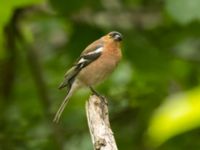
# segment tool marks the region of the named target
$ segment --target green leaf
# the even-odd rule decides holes
[[[182,24],[186,24],[191,22],[195,20],[200,20],[200,13],[199,9],[200,5],[200,1],[198,0],[167,0],[166,3],[166,9],[170,16],[174,18],[178,23]]]
[[[1,1],[0,10],[0,58],[3,58],[5,53],[4,54],[4,49],[3,45],[4,41],[3,36],[4,38],[3,34],[3,30],[6,24],[8,23],[12,16],[14,10],[19,7],[29,6],[30,5],[40,3],[44,1],[44,0],[16,0],[18,1],[14,0],[6,1],[8,0],[3,0]]]
[[[160,145],[166,141],[167,140],[177,135],[188,131],[198,127],[200,126],[200,88],[197,88],[192,90],[185,93],[176,94],[166,99],[166,102],[157,109],[150,122],[149,128],[148,131],[148,135],[150,139],[150,141],[154,143],[154,147]]]

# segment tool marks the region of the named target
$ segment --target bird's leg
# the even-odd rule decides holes
[[[101,98],[104,98],[102,95],[97,92],[94,88],[90,86],[90,89],[93,95],[95,95]]]
[[[91,89],[92,94],[98,96],[101,100],[101,101],[107,105],[107,100],[106,102],[105,97],[98,93],[94,88],[90,86],[90,91]]]

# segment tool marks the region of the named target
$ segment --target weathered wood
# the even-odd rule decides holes
[[[88,124],[94,148],[94,150],[117,150],[117,146],[114,138],[113,133],[111,129],[109,121],[109,117],[108,110],[107,101],[105,98],[103,99],[95,95],[92,95],[86,103],[86,111]]]

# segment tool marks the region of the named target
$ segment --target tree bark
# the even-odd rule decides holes
[[[114,138],[113,133],[111,129],[109,121],[109,117],[108,110],[107,101],[105,98],[103,99],[95,95],[92,95],[86,103],[86,111],[87,119],[91,137],[92,139],[94,150],[117,150],[117,146]]]

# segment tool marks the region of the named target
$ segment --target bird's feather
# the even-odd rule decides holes
[[[69,99],[75,91],[79,88],[80,84],[77,82],[79,82],[77,79],[76,81],[72,83],[68,89],[67,94],[65,98],[59,108],[58,111],[57,111],[55,116],[53,120],[54,122],[58,123],[62,113],[63,113],[64,109],[66,106],[69,100]]]
[[[98,45],[94,48],[93,46],[93,51],[90,49],[86,49],[85,53],[82,53],[82,54],[72,68],[70,69],[66,72],[65,77],[62,83],[60,84],[59,89],[61,89],[67,86],[69,87],[67,88],[70,88],[75,78],[81,70],[92,62],[96,60],[99,56],[100,57],[103,50],[103,49],[102,45]],[[87,54],[86,52],[87,50]]]

